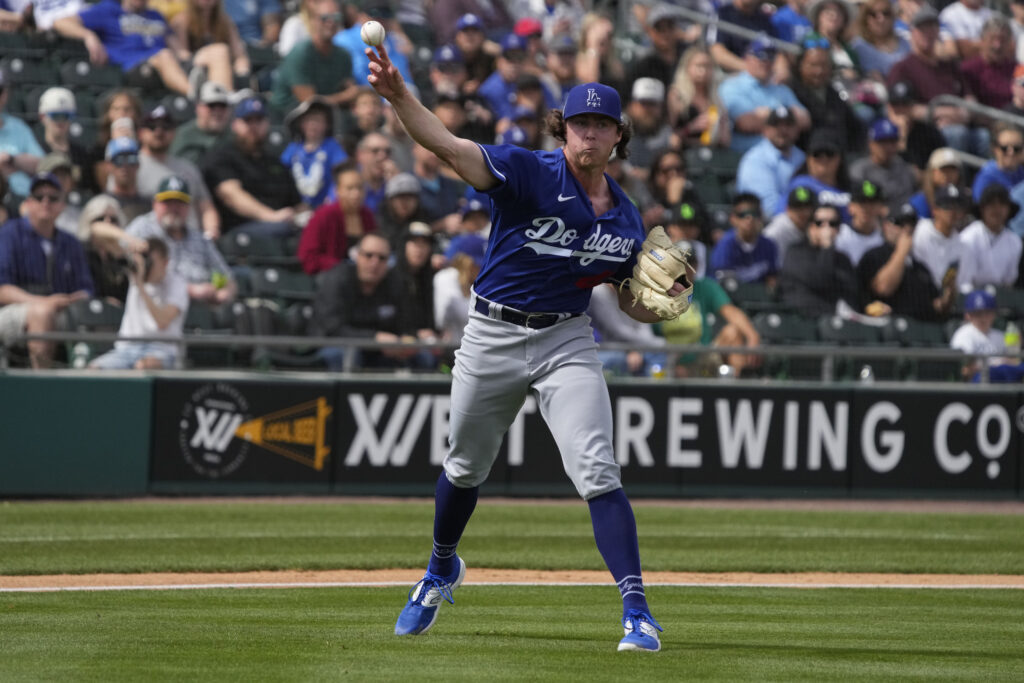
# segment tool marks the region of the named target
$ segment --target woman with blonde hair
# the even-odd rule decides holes
[[[911,197],[909,202],[918,213],[919,218],[933,218],[933,212],[935,188],[944,185],[954,185],[959,187],[964,179],[962,164],[956,151],[948,146],[934,150],[929,158],[921,185],[922,189]]]
[[[863,74],[880,81],[884,81],[893,65],[910,53],[910,43],[895,33],[895,10],[890,0],[867,0],[861,7],[855,22],[856,37],[851,41],[850,46],[857,56]]]
[[[277,46],[277,52],[282,57],[287,56],[294,46],[303,41],[309,40],[313,29],[311,9],[312,0],[302,0],[298,11],[286,19],[281,29]]]
[[[207,79],[219,83],[229,90],[234,90],[232,73],[244,76],[249,74],[251,67],[246,48],[235,25],[225,10],[222,0],[188,0],[184,11],[171,20],[171,26],[181,45],[186,46],[186,51],[178,54],[179,59],[192,59],[195,65],[207,68]]]
[[[600,82],[621,91],[626,79],[626,69],[615,50],[613,40],[615,25],[607,15],[591,11],[583,17],[580,34],[581,38],[576,61],[577,80],[582,83],[593,82]]]
[[[709,145],[728,148],[730,142],[730,128],[727,109],[720,100],[718,90],[722,75],[715,65],[709,50],[702,46],[693,46],[684,51],[668,91],[668,113],[680,146]]]
[[[117,200],[109,195],[102,194],[94,197],[83,207],[79,218],[77,236],[83,247],[94,284],[96,297],[123,303],[127,295],[129,277],[122,243],[130,249],[142,249],[145,242],[127,235],[123,229],[127,220]]]

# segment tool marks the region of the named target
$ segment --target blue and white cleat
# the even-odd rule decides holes
[[[408,603],[400,614],[395,626],[395,635],[416,635],[424,633],[434,624],[439,610],[444,601],[454,604],[453,591],[461,585],[466,573],[465,561],[457,557],[459,563],[457,572],[454,578],[446,578],[427,572],[423,579],[410,589]]]
[[[625,632],[625,636],[618,645],[618,651],[629,651],[656,652],[660,650],[661,646],[658,632],[664,629],[647,613],[637,610],[630,610],[623,619],[623,624]]]

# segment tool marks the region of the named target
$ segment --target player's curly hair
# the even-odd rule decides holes
[[[563,144],[566,140],[566,123],[560,110],[556,109],[550,109],[544,120],[544,128],[545,132]],[[617,125],[622,136],[615,148],[616,157],[623,160],[627,159],[629,154],[628,145],[633,133],[632,125],[628,117],[624,117]]]

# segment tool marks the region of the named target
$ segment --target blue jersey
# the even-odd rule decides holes
[[[97,34],[108,54],[110,61],[125,70],[135,67],[166,47],[165,38],[169,31],[167,23],[159,12],[147,9],[137,13],[125,12],[120,3],[113,0],[103,0],[79,12],[79,16],[84,26]]]
[[[582,313],[588,308],[592,288],[608,280],[618,281],[630,276],[645,235],[639,212],[619,186],[606,175],[613,199],[613,208],[600,216],[595,216],[584,191],[569,169],[562,150],[533,152],[511,145],[494,146],[480,145],[490,170],[501,183],[487,192],[491,199],[491,229],[485,262],[473,289],[483,298],[527,312]]]
[[[328,137],[321,145],[311,152],[305,150],[302,142],[293,142],[282,152],[281,161],[290,170],[297,188],[303,199],[311,208],[317,208],[327,200],[333,186],[331,172],[334,167],[348,159],[347,155],[334,138]]]

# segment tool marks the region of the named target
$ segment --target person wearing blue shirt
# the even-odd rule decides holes
[[[786,190],[787,195],[799,186],[804,186],[816,194],[818,204],[834,206],[840,210],[843,222],[849,224],[851,220],[848,208],[851,196],[848,190],[850,186],[849,176],[844,156],[839,146],[839,133],[833,129],[822,128],[814,131],[810,137],[806,151],[807,156],[804,163],[792,178]]]
[[[94,289],[84,251],[76,237],[56,228],[56,222],[65,205],[61,183],[53,174],[43,173],[31,178],[28,198],[22,204],[22,216],[8,220],[0,229],[0,342],[9,343],[24,333],[39,333],[52,331],[57,313],[75,301],[91,296]],[[52,361],[54,350],[53,342],[35,340],[27,342],[32,367],[48,367]]]
[[[794,173],[805,161],[807,155],[794,145],[797,135],[796,121],[791,111],[785,107],[780,107],[772,111],[766,122],[763,139],[743,155],[737,168],[736,191],[752,193],[759,197],[765,215],[773,216],[785,210],[788,184]]]
[[[733,201],[730,216],[730,228],[715,245],[710,256],[710,271],[717,280],[732,276],[740,282],[762,282],[769,286],[774,286],[779,261],[777,245],[762,234],[763,218],[759,197],[750,193],[739,193]]]
[[[791,110],[796,120],[798,131],[809,129],[811,122],[809,114],[788,86],[771,82],[772,65],[777,52],[774,44],[770,39],[762,37],[750,43],[743,59],[744,71],[725,80],[719,87],[719,95],[728,112],[733,125],[731,149],[744,153],[759,142],[766,120],[773,110],[779,107],[786,107]]]
[[[316,209],[331,198],[331,187],[332,169],[347,160],[348,156],[332,135],[332,110],[322,97],[314,96],[290,112],[285,122],[296,139],[287,146],[280,158],[281,163],[290,169],[297,188],[304,202],[312,209]]]
[[[282,8],[279,0],[223,0],[224,9],[237,27],[240,37],[248,43],[270,46],[277,42],[281,27],[281,18]]]
[[[775,30],[770,15],[762,11],[762,0],[734,0],[728,3],[721,3],[718,10],[718,19],[766,36],[775,36]],[[718,30],[717,24],[711,23],[708,30],[707,39],[713,59],[721,68],[728,72],[738,71],[742,69],[743,56],[753,42],[750,38]]]
[[[357,9],[351,26],[336,33],[333,38],[333,44],[349,52],[352,62],[352,73],[358,86],[368,86],[369,61],[364,52],[366,46],[361,37],[361,29],[364,22],[371,20],[379,20],[391,18],[387,16],[381,16],[379,11],[375,10],[374,16],[361,9]],[[384,44],[392,60],[393,64],[407,81],[412,81],[412,72],[408,58],[398,50],[398,44],[391,34],[400,27],[392,22],[384,22],[389,25],[385,35]]]
[[[5,81],[2,71],[0,71],[0,171],[7,179],[11,193],[23,197],[29,193],[30,178],[28,174],[35,172],[41,157],[45,154],[28,125],[18,118],[11,115],[5,111],[9,95],[9,86]]]
[[[978,172],[973,182],[972,193],[975,203],[979,200],[984,189],[990,184],[998,183],[1010,190],[1024,180],[1024,166],[1021,161],[1024,157],[1024,134],[1013,124],[1000,122],[994,125],[992,131],[992,147],[993,159],[988,161]]]
[[[505,118],[510,116],[517,103],[517,84],[523,73],[523,65],[526,59],[526,40],[514,33],[510,33],[501,43],[502,51],[496,61],[496,70],[480,85],[477,94],[484,99],[495,118]]]
[[[806,0],[791,0],[770,16],[776,37],[784,41],[794,43],[800,43],[805,35],[812,31],[812,24],[806,15]]]

